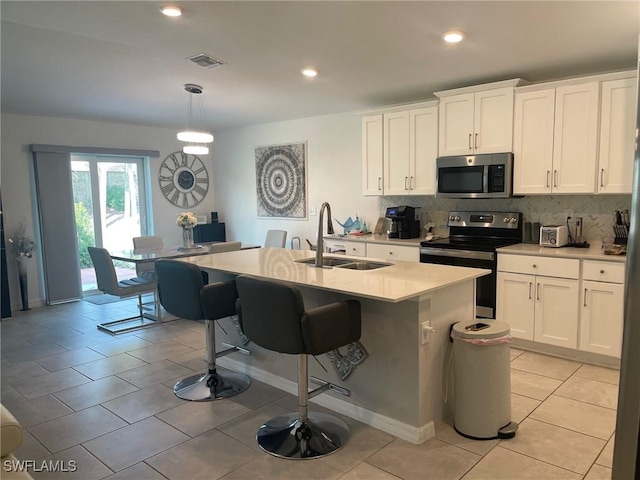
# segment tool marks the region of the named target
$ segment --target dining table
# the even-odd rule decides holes
[[[204,242],[188,248],[179,246],[172,246],[156,248],[143,248],[135,249],[133,248],[110,252],[111,259],[138,264],[153,262],[162,259],[173,259],[204,255],[210,254],[209,249],[210,245],[223,242],[213,242]],[[164,323],[178,319],[164,310],[160,304],[157,292],[154,293],[154,301],[143,304],[144,313],[142,317],[153,322],[142,326]],[[261,248],[260,245],[241,243],[241,250],[245,250]]]
[[[156,248],[150,248],[128,249],[110,252],[110,255],[113,260],[117,260],[134,263],[134,264],[154,262],[160,259],[171,259],[209,254],[209,246],[216,243],[225,243],[223,242],[207,242],[199,244],[189,248],[175,246]],[[260,248],[259,245],[241,243],[241,250]]]

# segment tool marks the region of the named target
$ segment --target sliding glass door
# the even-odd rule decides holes
[[[132,248],[132,237],[147,235],[148,229],[143,158],[131,157],[88,155],[75,155],[71,154],[71,163],[73,194],[83,293],[97,288],[92,263],[87,251],[88,246],[96,246],[105,248],[111,252]],[[135,268],[129,264],[115,264],[119,279],[135,276]]]

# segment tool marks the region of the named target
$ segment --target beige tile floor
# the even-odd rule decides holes
[[[178,320],[153,328],[116,337],[96,330],[95,323],[136,312],[133,300],[98,306],[85,302],[38,308],[1,321],[1,400],[26,428],[25,443],[16,454],[20,459],[76,461],[79,470],[67,473],[34,473],[35,478],[94,479],[338,479],[351,480],[368,479],[610,479],[619,372],[511,348],[512,420],[521,423],[517,436],[509,440],[473,441],[458,435],[447,421],[436,424],[437,436],[421,445],[414,445],[345,417],[353,432],[349,442],[339,453],[314,461],[287,461],[264,454],[255,444],[255,433],[261,422],[296,408],[295,397],[255,380],[247,391],[232,399],[213,402],[184,402],[173,395],[171,387],[177,379],[202,369],[203,324]]]

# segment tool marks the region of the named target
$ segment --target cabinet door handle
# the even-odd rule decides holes
[[[586,287],[584,290],[584,299],[583,306],[586,307],[587,305],[587,291],[588,291]]]
[[[600,274],[604,274],[606,272],[604,270],[600,270]]]
[[[556,170],[554,170],[554,187],[558,187],[558,171]]]
[[[469,150],[472,150],[472,146],[471,142],[472,138],[472,134],[470,133],[469,132],[468,144]]]
[[[410,190],[416,189],[415,188],[415,184],[413,175],[412,177],[411,175],[409,184]]]
[[[550,172],[551,171],[547,170],[546,175],[546,187],[549,188],[550,186],[550,182],[549,184],[550,178]]]
[[[600,186],[603,187],[604,187],[604,178],[605,170],[603,169],[601,169],[600,174]]]
[[[408,190],[407,183],[408,177],[405,177],[404,185],[404,189],[407,190]]]
[[[532,282],[529,282],[529,294],[528,298],[531,299],[532,299]]]
[[[540,301],[540,291],[539,293],[540,288],[540,284],[538,282],[536,285],[536,300]]]
[[[381,177],[378,177],[378,190],[382,190],[381,185]]]
[[[477,143],[478,137],[478,133],[475,133],[474,146],[477,150],[478,146],[478,141]]]

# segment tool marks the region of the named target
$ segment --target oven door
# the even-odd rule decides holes
[[[441,248],[421,247],[420,252],[420,263],[426,263],[448,265],[464,267],[479,268],[491,270],[491,274],[480,277],[476,279],[476,316],[480,318],[495,318],[496,294],[496,269],[495,252],[462,250]]]

